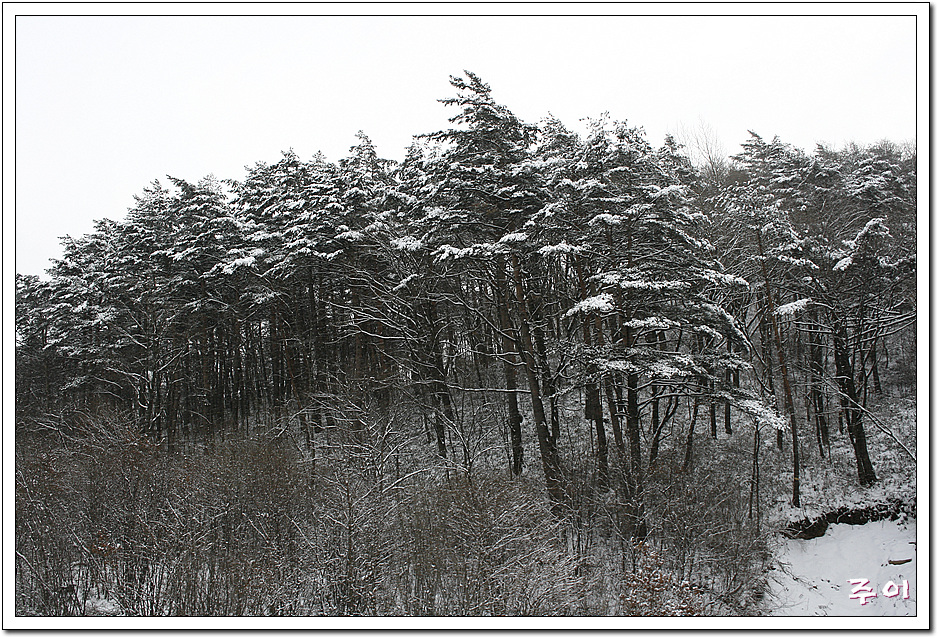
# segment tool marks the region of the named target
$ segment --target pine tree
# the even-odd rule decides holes
[[[601,318],[596,336],[604,334],[595,361],[604,375],[616,445],[625,450],[628,466],[627,498],[631,500],[634,519],[633,533],[641,539],[645,534],[642,494],[644,488],[641,415],[639,409],[639,394],[647,382],[683,385],[692,378],[698,381],[695,392],[708,392],[717,363],[725,365],[728,357],[721,350],[730,338],[747,342],[730,315],[711,301],[711,289],[738,282],[721,274],[707,257],[710,246],[696,238],[701,216],[682,181],[690,178],[689,164],[678,155],[674,146],[655,152],[646,141],[643,131],[603,119],[594,121],[583,152],[584,175],[573,184],[574,200],[586,214],[589,248],[596,292],[578,302],[569,312],[597,313]],[[697,348],[686,354],[679,345],[686,340],[696,342]],[[618,432],[620,414],[625,416],[624,432]]]
[[[532,288],[530,249],[524,229],[525,220],[542,208],[543,196],[537,175],[527,165],[536,131],[535,127],[522,122],[505,107],[494,102],[490,87],[468,70],[465,78],[451,77],[451,83],[457,91],[457,97],[441,100],[442,104],[459,107],[460,111],[449,120],[465,128],[450,129],[425,136],[442,146],[441,152],[428,164],[433,190],[425,205],[427,222],[431,215],[438,226],[437,261],[461,260],[477,282],[490,288],[498,306],[492,322],[514,346],[514,353],[508,351],[508,341],[503,340],[504,355],[509,363],[516,354],[526,378],[546,486],[552,502],[558,507],[565,501],[565,487],[558,448],[559,418],[555,409],[547,410],[556,399],[553,373],[547,360],[540,322],[541,291]],[[509,426],[512,431],[517,465],[517,420],[509,408]],[[509,372],[506,385],[512,386]]]

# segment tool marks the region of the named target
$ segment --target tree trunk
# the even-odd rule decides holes
[[[436,316],[435,303],[431,300],[427,300],[425,307],[429,345],[430,352],[426,353],[430,359],[424,363],[428,369],[431,395],[435,403],[434,417],[433,421],[437,443],[437,451],[440,457],[447,458],[446,434],[446,424],[452,426],[455,422],[455,415],[446,382],[446,373]]]
[[[731,414],[731,405],[729,400],[724,400],[724,430],[727,435],[732,435]],[[733,380],[733,369],[728,366],[725,372],[725,381],[728,387],[730,386]],[[727,342],[727,348],[729,353],[732,354],[734,350],[734,343],[732,339],[728,337]]]
[[[520,317],[519,326],[521,341],[520,349],[531,397],[532,408],[547,490],[553,505],[553,510],[556,515],[561,515],[565,491],[562,478],[562,473],[555,440],[550,433],[541,395],[536,356],[529,324],[529,316],[520,265],[516,255],[511,255],[516,299]]]
[[[792,440],[792,456],[793,470],[792,493],[792,506],[800,508],[800,466],[797,422],[783,345],[775,314],[775,310],[771,292],[771,288],[765,263],[765,253],[762,242],[761,233],[757,231],[758,246],[760,251],[762,272],[765,283],[767,310],[771,321],[779,363],[780,371],[782,376],[786,405],[789,415]]]
[[[608,461],[608,445],[603,422],[603,414],[599,380],[595,376],[599,373],[595,365],[589,364],[586,371],[588,378],[585,389],[586,400],[585,409],[585,417],[593,422],[596,431],[597,443],[597,456],[599,479],[599,484],[604,487],[607,483],[609,470]],[[591,324],[593,320],[592,313],[587,313],[584,318],[582,327],[584,344],[588,349],[592,346]],[[576,264],[581,296],[586,299],[588,292],[581,261],[577,260]]]
[[[528,303],[532,337],[536,352],[542,385],[542,396],[548,400],[551,430],[551,437],[555,442],[559,439],[560,429],[559,407],[557,403],[556,389],[552,371],[547,355],[546,345],[543,332],[540,326],[542,320],[540,308],[541,303],[539,295],[533,300]],[[530,294],[526,297],[535,297]]]
[[[711,438],[716,439],[718,438],[717,418],[717,404],[715,399],[711,398],[710,405],[710,418]],[[715,390],[714,386],[715,382],[711,380],[709,386],[712,394]]]
[[[615,390],[616,386],[613,376],[607,372],[600,381],[604,391],[610,416],[610,423],[616,448],[621,458],[624,458],[625,452],[625,446],[619,416],[618,402]],[[602,321],[601,317],[596,315],[594,319],[595,337],[597,347],[604,345],[604,339]]]
[[[869,486],[877,480],[868,452],[864,428],[862,424],[862,414],[859,408],[858,396],[847,346],[847,336],[846,329],[841,323],[835,322],[833,335],[835,366],[838,382],[841,392],[842,411],[846,422],[848,434],[854,450],[857,464],[859,481],[861,486]]]
[[[699,397],[695,397],[693,409],[691,418],[685,443],[685,452],[682,467],[682,472],[685,473],[689,470],[692,462],[692,452],[694,431],[699,409]]]
[[[825,413],[825,406],[823,386],[824,362],[820,330],[820,326],[815,313],[811,327],[812,333],[809,343],[809,365],[811,389],[811,401],[814,411],[817,435],[819,439],[820,456],[825,457],[825,447],[829,454],[830,446],[829,430]]]
[[[763,360],[765,367],[765,376],[764,380],[773,399],[777,401],[773,366],[772,362],[773,356],[772,340],[770,336],[769,322],[767,318],[768,314],[768,304],[763,298],[763,304],[759,321],[759,326],[762,349]],[[783,435],[781,430],[776,430],[776,442],[777,446],[780,451],[784,451],[783,440]]]
[[[508,298],[509,294],[506,280],[504,260],[499,256],[495,280],[495,296],[498,307],[498,317],[502,343],[505,381],[507,393],[508,425],[511,442],[511,471],[516,476],[520,476],[523,469],[522,418],[519,410],[517,377],[515,366],[518,360],[517,334],[512,324],[509,309]]]
[[[882,386],[878,368],[877,345],[878,337],[873,340],[870,354],[871,362],[871,374],[873,382],[873,387],[875,394],[882,395]]]
[[[759,462],[760,432],[758,422],[754,427],[752,461],[748,515],[748,519],[752,520],[755,512],[756,527],[756,533],[759,534],[759,522],[760,518],[759,505]]]

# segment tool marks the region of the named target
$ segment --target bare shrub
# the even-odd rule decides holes
[[[691,474],[680,474],[673,451],[665,449],[647,480],[644,500],[650,535],[646,544],[634,544],[629,537],[628,516],[613,485],[602,486],[592,466],[569,464],[570,498],[565,516],[555,516],[536,476],[518,479],[480,466],[470,473],[444,460],[419,468],[404,456],[410,442],[402,426],[365,412],[320,431],[314,472],[303,449],[289,436],[250,440],[234,439],[170,451],[118,419],[79,424],[64,441],[17,447],[17,612],[55,615],[110,613],[137,615],[517,615],[691,614],[713,609],[714,602],[727,607],[751,585],[761,541],[747,518],[744,447],[727,443],[719,454],[701,447],[700,461]],[[613,471],[609,483],[623,480]]]
[[[681,472],[679,456],[672,450],[664,455],[649,478],[646,497],[653,529],[650,541],[655,549],[653,553],[660,565],[678,584],[686,582],[700,590],[708,592],[712,599],[728,606],[736,612],[742,612],[747,598],[760,590],[766,558],[766,535],[756,507],[750,519],[750,488],[749,461],[744,440],[727,439],[717,442],[708,439],[699,443],[701,450],[696,464],[687,473]]]
[[[590,582],[579,573],[577,560],[566,552],[561,535],[562,523],[555,518],[542,494],[528,482],[480,478],[470,483],[460,478],[440,485],[424,484],[409,492],[398,517],[403,541],[396,558],[404,567],[396,581],[403,613],[419,615],[543,615],[580,613]]]

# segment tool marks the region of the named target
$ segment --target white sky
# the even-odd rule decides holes
[[[916,137],[916,18],[908,16],[727,16],[355,17],[115,17],[19,15],[15,20],[15,182],[11,185],[5,161],[5,187],[15,186],[16,272],[40,275],[60,253],[59,236],[90,233],[93,219],[122,219],[133,200],[152,180],[170,175],[194,181],[210,173],[220,178],[243,179],[246,165],[276,161],[291,146],[305,160],[320,150],[333,162],[345,156],[360,128],[373,139],[381,156],[400,160],[413,135],[444,129],[453,111],[436,100],[454,95],[447,78],[469,68],[492,86],[495,99],[531,123],[550,113],[577,130],[581,119],[609,111],[611,116],[645,128],[653,145],[660,145],[665,134],[703,121],[715,130],[728,154],[735,153],[751,129],[768,139],[775,135],[810,152],[819,140],[839,146],[845,141],[912,140]],[[870,5],[828,5],[838,13],[870,12]],[[632,12],[631,5],[602,5],[601,12]],[[214,5],[213,11],[245,11],[238,6]],[[318,5],[297,5],[290,11],[318,11]],[[25,4],[18,12],[35,13],[40,7]],[[804,10],[804,5],[786,5],[783,12]],[[678,10],[678,6],[657,5],[653,11]],[[177,5],[164,5],[157,12],[178,11]],[[535,13],[541,5],[525,5],[524,13]],[[902,12],[901,5],[888,5],[889,13]],[[730,5],[733,14],[748,7]]]

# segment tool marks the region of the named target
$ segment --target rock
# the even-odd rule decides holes
[[[786,537],[806,540],[816,538],[824,535],[828,527],[828,523],[825,517],[823,516],[813,521],[807,518],[790,524],[781,531]]]
[[[851,509],[847,507],[842,507],[827,513],[813,520],[806,518],[789,524],[780,531],[787,538],[804,539],[817,538],[825,534],[829,525],[836,524],[862,525],[867,523],[885,519],[896,520],[903,515],[915,515],[915,503],[906,504],[897,499],[889,499],[884,503],[878,503],[865,507]]]

